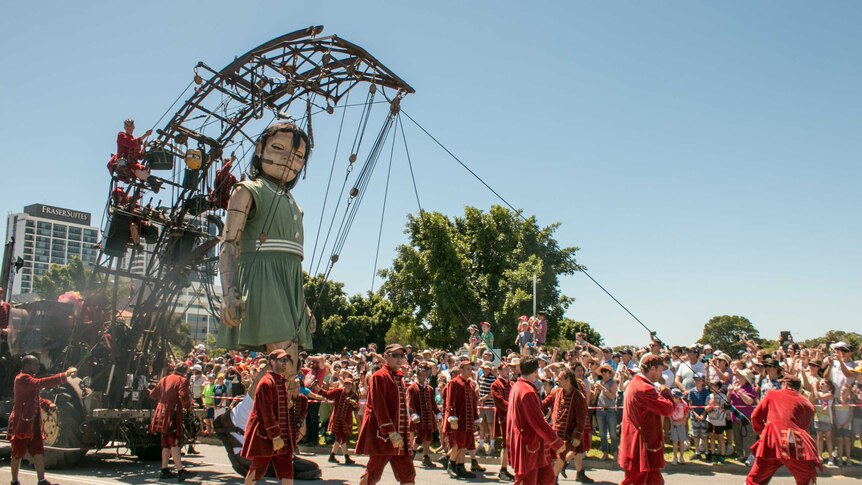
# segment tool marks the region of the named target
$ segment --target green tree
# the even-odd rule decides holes
[[[90,271],[85,268],[81,260],[74,256],[66,265],[51,264],[49,268],[43,276],[36,276],[34,279],[34,290],[40,298],[47,300],[56,300],[58,296],[68,291],[75,291],[84,292]]]
[[[425,338],[421,334],[413,319],[407,315],[399,315],[392,323],[385,335],[385,344],[398,343],[402,345],[411,345],[417,350],[421,350],[427,347]]]
[[[591,344],[600,347],[604,345],[603,336],[587,322],[576,321],[568,318],[563,318],[558,322],[559,332],[558,337],[554,344],[564,350],[571,350],[576,342],[576,334],[582,331],[585,335],[585,340]]]
[[[807,348],[816,348],[822,345],[828,346],[839,341],[847,343],[850,346],[855,358],[859,358],[862,353],[862,335],[856,332],[852,332],[840,330],[830,330],[820,337],[799,342]]]
[[[722,351],[732,356],[736,356],[739,351],[745,349],[745,344],[739,340],[741,335],[750,340],[753,340],[758,343],[762,342],[759,332],[754,326],[750,320],[742,316],[735,316],[723,315],[711,318],[704,326],[702,336],[698,341],[700,344],[710,344],[714,349]]]
[[[572,273],[578,269],[575,259],[576,247],[561,247],[553,236],[559,224],[540,227],[533,216],[524,221],[517,213],[496,205],[486,212],[467,206],[463,216],[450,218],[436,212],[422,212],[418,215],[410,215],[406,226],[409,242],[398,247],[392,268],[380,272],[385,281],[381,288],[394,307],[410,313],[416,335],[423,335],[430,346],[450,348],[463,344],[467,335],[466,326],[483,321],[493,322],[496,341],[503,343],[515,340],[517,316],[532,312],[532,276],[537,275],[538,303],[545,310],[549,325],[548,339],[553,342],[560,332],[557,323],[573,300],[559,291],[559,276]]]

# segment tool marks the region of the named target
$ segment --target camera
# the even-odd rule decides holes
[[[710,359],[705,356],[704,356],[702,357],[701,358],[701,363],[707,364],[708,363]]]

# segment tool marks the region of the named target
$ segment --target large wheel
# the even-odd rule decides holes
[[[45,435],[44,445],[47,447],[62,448],[63,451],[46,449],[44,457],[46,468],[64,468],[75,464],[85,455],[87,450],[84,446],[81,427],[85,417],[82,403],[73,390],[68,385],[57,388],[52,400],[58,408],[55,412],[48,412],[42,411],[42,428]]]

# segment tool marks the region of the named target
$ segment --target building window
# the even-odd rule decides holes
[[[69,227],[68,230],[68,239],[71,240],[77,241],[81,241],[82,235],[82,229],[78,227]]]
[[[51,223],[41,222],[42,221],[38,222],[37,227],[36,233],[41,236],[50,236],[51,234]]]
[[[66,237],[66,226],[59,224],[54,224],[52,234],[54,238],[60,238],[65,239]]]

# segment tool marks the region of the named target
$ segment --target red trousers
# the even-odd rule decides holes
[[[619,485],[664,485],[664,480],[659,469],[655,469],[644,472],[630,470],[625,470],[625,475],[623,480]]]
[[[370,455],[366,468],[362,475],[362,479],[366,477],[368,485],[373,485],[379,482],[382,476],[386,463],[390,463],[396,480],[401,484],[408,483],[415,483],[416,474],[412,458],[412,451],[410,454],[390,455]]]
[[[435,430],[432,428],[415,428],[414,432],[418,441],[422,443],[429,442],[433,441],[433,435]]]
[[[781,466],[786,466],[794,477],[798,485],[807,485],[814,482],[817,476],[815,462],[797,460],[793,459],[783,460],[772,458],[756,458],[755,462],[746,479],[746,485],[755,485],[766,484]]]
[[[31,456],[40,455],[44,455],[44,449],[43,442],[40,435],[36,436],[36,437],[27,439],[13,438],[10,440],[12,449],[11,453],[11,457],[17,459],[23,459],[28,452]]]
[[[270,462],[272,462],[278,479],[292,479],[294,476],[292,455],[288,454],[283,454],[266,457],[255,457],[252,461],[250,468],[250,472],[254,471],[254,477],[256,481],[263,479],[269,466]]]
[[[474,435],[472,432],[457,430],[451,430],[448,434],[448,439],[450,448],[455,448],[471,450],[476,449]]]
[[[523,474],[515,474],[515,485],[554,485],[556,478],[553,469],[553,463],[546,466],[530,470]]]

